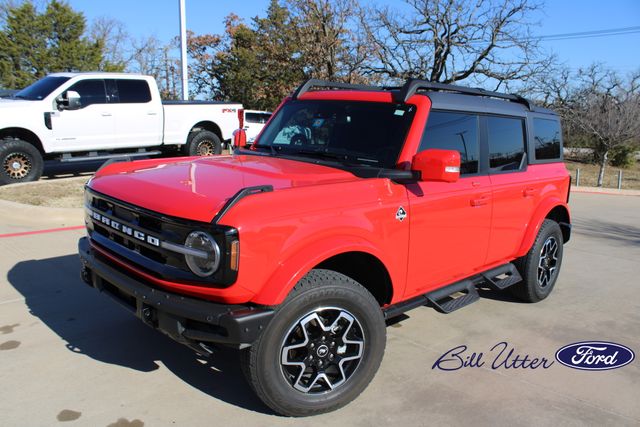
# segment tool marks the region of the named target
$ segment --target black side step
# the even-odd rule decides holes
[[[426,294],[420,295],[409,300],[392,305],[384,309],[383,312],[385,319],[391,319],[408,311],[418,307],[428,305],[443,313],[449,313],[472,303],[479,299],[479,295],[475,287],[475,283],[470,278],[454,283]],[[455,298],[451,296],[460,292],[464,294]]]
[[[489,285],[489,287],[495,290],[503,290],[523,280],[514,264],[508,263],[482,273],[485,283]]]
[[[416,296],[414,298],[391,305],[383,309],[384,319],[391,319],[408,311],[418,307],[428,305],[443,313],[449,313],[477,301],[479,297],[476,286],[486,285],[495,290],[502,290],[521,281],[522,278],[515,266],[510,262],[475,276],[454,283],[426,294]],[[460,292],[464,294],[456,297],[453,295]]]
[[[425,295],[430,305],[434,307],[438,311],[445,313],[449,313],[472,303],[479,299],[479,295],[473,282],[473,281],[467,279],[461,281],[431,292]],[[453,295],[461,292],[463,295],[455,297]]]

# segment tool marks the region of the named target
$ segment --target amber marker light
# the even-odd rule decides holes
[[[230,257],[230,269],[234,271],[238,271],[239,257],[239,242],[238,240],[234,240],[231,244]]]

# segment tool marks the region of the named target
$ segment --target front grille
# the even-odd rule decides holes
[[[161,279],[193,284],[205,284],[209,286],[229,285],[235,281],[235,273],[230,274],[222,267],[212,277],[204,279],[193,274],[187,266],[184,255],[161,247],[161,241],[182,245],[189,233],[195,230],[205,230],[217,239],[222,251],[221,266],[225,265],[224,259],[228,252],[224,249],[229,247],[230,238],[238,238],[235,229],[173,218],[137,207],[90,190],[86,189],[85,201],[86,207],[86,222],[89,235],[93,241],[114,255],[132,264]]]

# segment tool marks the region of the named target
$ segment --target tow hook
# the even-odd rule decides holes
[[[83,264],[80,274],[82,280],[88,285],[92,287],[93,287],[92,274],[91,270],[88,268],[86,264]]]

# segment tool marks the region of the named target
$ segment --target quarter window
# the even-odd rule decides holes
[[[478,116],[474,114],[462,113],[442,112],[432,111],[429,115],[426,128],[422,137],[419,152],[431,148],[451,150],[456,150],[460,152],[461,162],[461,175],[478,173],[479,167],[478,120]]]
[[[104,80],[100,79],[90,79],[77,82],[67,89],[69,91],[76,91],[80,96],[81,107],[83,108],[93,104],[102,104],[107,103]]]
[[[541,119],[537,118],[534,121],[535,154],[535,158],[539,160],[560,159],[561,145],[561,132],[560,123],[556,120]]]
[[[524,120],[516,118],[492,117],[487,117],[487,131],[489,151],[489,164],[491,171],[506,171],[519,170],[522,166],[525,151],[524,138]]]

